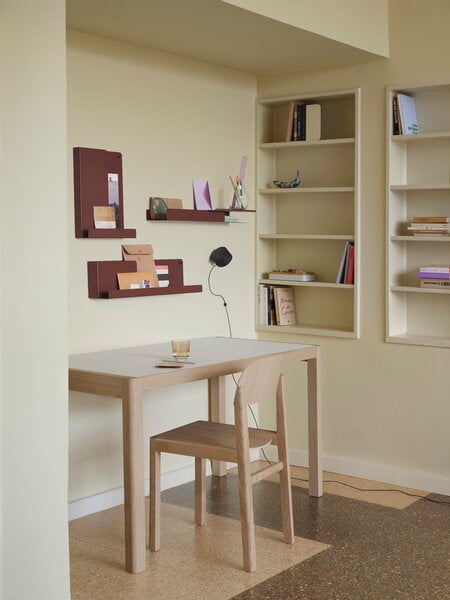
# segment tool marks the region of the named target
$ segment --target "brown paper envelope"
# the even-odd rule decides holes
[[[125,273],[117,273],[118,282],[120,290],[129,289],[141,289],[154,287],[151,282],[152,274],[151,272],[129,272]],[[145,285],[144,282],[148,282],[148,285]]]
[[[159,287],[159,284],[153,256],[153,247],[149,244],[132,244],[128,245],[122,245],[122,252],[123,260],[128,261],[132,260],[136,262],[138,272],[150,272],[151,276],[150,280],[151,282],[151,287]]]

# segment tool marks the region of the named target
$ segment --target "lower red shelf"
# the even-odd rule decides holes
[[[137,263],[133,261],[90,261],[87,263],[88,279],[88,294],[89,298],[98,299],[115,299],[120,298],[165,295],[202,292],[202,285],[184,285],[183,264],[182,259],[159,259],[155,260],[155,265],[168,265],[168,272],[169,287],[164,287],[120,290],[118,285],[117,276],[118,273],[137,272]]]

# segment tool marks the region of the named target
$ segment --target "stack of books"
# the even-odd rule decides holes
[[[345,284],[354,284],[354,268],[355,264],[354,243],[347,241],[345,245],[338,271],[336,279],[336,283]]]
[[[262,284],[258,284],[258,299],[259,321],[260,325],[278,325],[283,326],[296,324],[296,317],[294,295],[294,288]]]
[[[309,104],[292,102],[288,105],[287,118],[286,141],[308,141],[319,140],[321,137],[321,106],[318,104]]]
[[[436,236],[449,235],[450,231],[450,216],[423,216],[421,217],[414,217],[407,227],[407,230],[411,232],[415,236]]]
[[[426,266],[422,266],[416,274],[417,277],[420,278],[420,286],[425,288],[446,289],[450,290],[450,265],[430,265]]]
[[[286,270],[275,270],[269,273],[268,276],[269,279],[279,280],[286,281],[292,281],[307,282],[315,280],[315,273],[311,272],[300,269],[295,269],[291,268]]]
[[[419,133],[419,128],[416,111],[416,103],[414,97],[399,93],[393,99],[393,135],[415,135]]]

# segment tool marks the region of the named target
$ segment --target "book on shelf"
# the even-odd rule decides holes
[[[306,108],[305,141],[321,140],[321,108],[320,104],[307,104]]]
[[[432,230],[434,231],[426,230],[417,230],[413,232],[413,236],[416,237],[439,237],[448,236],[450,232],[449,230]]]
[[[292,140],[293,129],[292,131],[293,123],[294,110],[296,103],[294,102],[280,104],[274,107],[273,113],[272,130],[273,128],[272,141],[275,142],[287,142]]]
[[[432,273],[443,273],[445,274],[450,273],[450,265],[426,265],[428,266],[423,266],[419,268],[419,272]]]
[[[438,223],[416,223],[408,226],[406,230],[413,231],[423,231],[427,232],[428,231],[432,232],[439,231],[450,231],[450,224]]]
[[[393,135],[397,135],[401,134],[400,127],[398,109],[398,101],[396,96],[394,96],[392,101],[393,105]]]
[[[450,279],[421,279],[420,282],[420,287],[425,288],[433,288],[437,289],[441,288],[448,289],[450,290]]]
[[[414,217],[411,221],[411,223],[450,223],[450,217],[448,216],[420,216],[418,217]]]
[[[268,325],[275,325],[277,324],[276,315],[275,300],[274,293],[274,286],[268,286]]]
[[[405,94],[398,93],[397,96],[399,118],[401,133],[404,135],[414,135],[419,133],[419,128],[416,109],[416,102],[414,98]]]
[[[437,273],[429,271],[418,271],[420,272],[416,272],[416,277],[427,279],[439,279],[450,280],[450,272],[444,273]]]
[[[296,319],[294,295],[294,290],[290,287],[274,287],[273,291],[275,303],[276,319],[276,324],[281,326],[292,325],[296,325]]]
[[[264,325],[268,325],[268,285],[262,284],[258,284],[258,304],[259,324]]]
[[[354,242],[347,241],[345,244],[340,263],[336,279],[336,283],[345,284],[354,284],[354,263],[355,259],[354,252]]]
[[[349,246],[348,267],[345,282],[347,284],[353,284],[354,282],[354,244]]]
[[[268,279],[271,279],[283,281],[292,281],[307,282],[315,280],[315,274],[311,272],[299,269],[289,269],[285,270],[274,270],[268,274]]]

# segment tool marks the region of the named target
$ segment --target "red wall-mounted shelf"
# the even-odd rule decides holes
[[[75,238],[136,238],[136,229],[128,229],[124,227],[122,166],[122,155],[118,152],[112,152],[100,149],[84,148],[78,147],[73,149],[74,169],[74,193],[75,215]],[[94,227],[94,206],[108,206],[108,174],[114,174],[118,176],[119,197],[118,212],[118,226],[114,229],[99,229]]]
[[[168,208],[166,212],[166,219],[151,219],[149,209],[147,209],[146,214],[147,220],[151,220],[157,222],[164,220],[169,221],[175,221],[210,222],[230,224],[225,220],[225,216],[229,216],[230,212],[255,212],[254,210],[238,209],[220,209],[208,210],[186,209],[174,209]]]
[[[134,261],[90,261],[87,263],[88,279],[88,294],[89,298],[98,299],[108,299],[149,296],[202,292],[202,285],[184,285],[183,264],[182,259],[159,259],[155,260],[155,265],[167,265],[169,272],[169,286],[165,287],[138,289],[130,289],[120,290],[118,284],[117,273],[137,272],[137,263]]]

